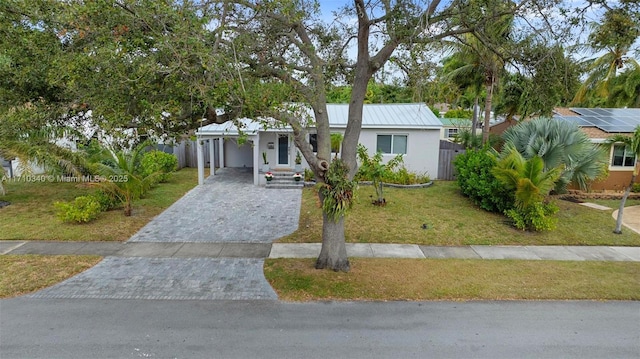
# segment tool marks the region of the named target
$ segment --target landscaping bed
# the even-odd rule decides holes
[[[10,201],[11,205],[0,209],[0,240],[41,240],[84,241],[123,241],[129,238],[153,218],[197,185],[197,169],[185,168],[174,173],[169,182],[163,183],[152,189],[141,199],[133,203],[133,216],[125,217],[121,207],[101,213],[98,218],[88,223],[62,223],[58,218],[53,204],[57,201],[70,201],[77,197],[92,193],[97,190],[85,183],[45,182],[10,182],[6,184],[7,194],[2,200]]]

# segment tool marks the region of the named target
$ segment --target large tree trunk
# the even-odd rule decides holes
[[[620,203],[616,220],[616,227],[614,231],[615,234],[622,234],[622,227],[623,213],[627,199],[635,182],[638,170],[634,170],[631,179],[630,183],[627,187],[624,193]],[[635,167],[640,167],[637,163]]]
[[[344,216],[342,216],[336,221],[328,217],[326,213],[323,213],[323,221],[322,246],[320,254],[316,262],[316,269],[322,269],[329,268],[335,271],[342,271],[347,272],[350,270],[350,266],[346,251],[344,224]]]
[[[479,112],[479,98],[477,95],[474,100],[474,105],[472,121],[471,135],[476,136],[476,130],[478,122]]]
[[[488,143],[489,138],[490,122],[492,102],[492,98],[495,81],[495,77],[492,75],[490,79],[489,83],[487,83],[487,91],[485,103],[484,125],[483,128],[483,144]]]

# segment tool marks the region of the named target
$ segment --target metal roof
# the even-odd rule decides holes
[[[363,108],[363,121],[362,128],[399,129],[438,129],[442,127],[442,123],[425,104],[417,103],[413,104],[365,104]],[[327,112],[331,128],[345,128],[348,120],[348,104],[327,104]],[[196,135],[238,135],[238,129],[233,121],[229,121],[222,124],[212,124],[201,127],[196,131]],[[261,131],[291,131],[290,126],[270,126],[266,129],[264,123],[250,119],[245,118],[235,121],[241,124],[242,131],[248,135],[255,134]]]
[[[424,103],[411,103],[407,104],[365,104],[363,107],[363,128],[438,128],[442,127],[442,123]],[[327,111],[329,118],[330,125],[333,127],[346,127],[348,118],[348,104],[327,104]]]
[[[573,122],[582,127],[594,127],[608,133],[632,133],[636,127],[640,125],[640,109],[636,108],[569,108],[578,115],[573,116],[566,114],[562,115],[556,114],[552,117],[559,119]]]

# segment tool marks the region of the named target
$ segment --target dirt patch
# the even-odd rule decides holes
[[[584,202],[586,200],[598,199],[609,200],[620,200],[624,194],[621,192],[606,192],[594,193],[584,192],[576,190],[570,190],[568,194],[563,195],[559,196],[561,199],[571,201],[573,200],[567,198],[572,198],[576,200],[580,200]],[[631,192],[628,199],[640,199],[640,193],[635,193]],[[575,203],[580,203],[579,201]]]
[[[565,196],[560,199],[574,203],[579,203],[577,204],[584,203],[584,201],[580,200],[580,199],[573,196]]]

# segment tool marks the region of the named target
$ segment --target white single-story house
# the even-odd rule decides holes
[[[402,153],[405,166],[411,171],[428,174],[433,178],[437,177],[438,167],[439,141],[442,123],[424,103],[411,104],[365,104],[363,111],[363,123],[359,142],[366,147],[371,155],[381,150],[385,161],[389,160]],[[199,185],[204,183],[204,161],[205,141],[207,141],[210,158],[217,156],[219,167],[253,167],[254,185],[264,183],[264,177],[261,173],[262,157],[265,152],[271,170],[293,170],[297,153],[291,128],[287,126],[269,127],[260,122],[249,119],[237,121],[243,125],[240,132],[233,122],[203,126],[196,131],[197,143],[198,171]],[[327,104],[327,111],[332,133],[344,133],[347,124],[348,112],[348,104]],[[315,128],[309,128],[309,143],[315,147]],[[246,137],[244,144],[238,144],[242,132]],[[308,166],[303,158],[303,167]]]

